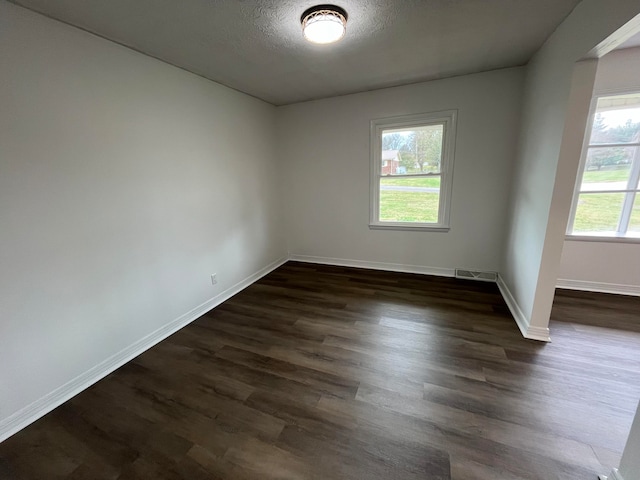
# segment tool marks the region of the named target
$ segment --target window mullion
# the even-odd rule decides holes
[[[599,143],[593,144],[589,143],[589,148],[614,148],[635,147],[640,146],[640,143],[636,142],[633,142],[629,143],[609,143],[603,144],[605,143],[597,144]]]
[[[633,204],[635,200],[635,192],[630,192],[625,195],[623,206],[617,231],[617,234],[622,236],[626,235],[628,228],[633,208]]]
[[[627,187],[630,190],[637,190],[639,185],[640,179],[640,148],[637,147],[635,150],[634,155],[632,162],[631,170]]]
[[[627,194],[628,193],[635,193],[639,190],[635,189],[617,189],[615,190],[582,190],[578,193],[583,194],[600,194],[623,193]]]
[[[439,177],[443,176],[441,172],[437,173],[433,173],[413,174],[379,174],[380,178],[422,178]]]
[[[634,205],[636,193],[634,192],[626,192],[617,233],[622,236],[626,235]],[[638,183],[640,180],[640,148],[636,147],[633,160],[632,161],[631,170],[627,186],[628,190],[634,190],[638,188]]]

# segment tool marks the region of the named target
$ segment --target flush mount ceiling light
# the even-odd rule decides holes
[[[301,20],[304,37],[311,42],[319,44],[326,44],[335,42],[341,39],[344,35],[346,31],[347,14],[345,10],[339,7],[332,5],[317,5],[306,10],[302,15]]]

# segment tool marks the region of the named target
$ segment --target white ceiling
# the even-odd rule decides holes
[[[319,2],[303,0],[13,0],[18,4],[89,31],[266,101],[278,105],[525,64],[580,0],[336,0],[336,4],[347,10],[349,17],[346,37],[338,44],[319,46],[307,43],[301,35],[300,18],[303,11]]]

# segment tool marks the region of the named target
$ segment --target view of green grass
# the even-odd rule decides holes
[[[439,193],[435,192],[388,190],[380,189],[380,221],[415,222],[437,222],[438,218],[439,198]],[[582,193],[579,198],[574,225],[574,233],[587,232],[599,232],[616,231],[625,194]],[[398,186],[436,188],[440,188],[440,177],[382,177],[380,181],[381,186]],[[627,181],[629,175],[629,167],[585,172],[583,178],[585,183],[613,182]],[[629,231],[640,232],[640,197],[639,195],[632,212]]]
[[[406,186],[423,187],[440,188],[440,176],[437,177],[411,177],[407,178],[397,177],[385,177],[381,178],[381,185],[398,186]]]
[[[408,222],[420,222],[433,223],[438,221],[439,193],[382,190],[380,193],[380,220],[385,221]]]
[[[629,232],[640,232],[640,195],[636,194],[636,198],[632,212],[628,229]]]
[[[585,171],[583,177],[583,183],[613,182],[625,181],[629,180],[630,166],[625,166],[624,168],[620,168],[608,170],[597,170]]]
[[[380,196],[380,221],[433,223],[438,221],[439,197],[439,192],[425,191],[395,190],[386,190],[381,187]],[[440,188],[440,177],[411,177],[407,178],[395,177],[385,177],[380,179],[381,186],[405,187]]]
[[[578,234],[582,232],[612,232],[617,229],[625,194],[621,193],[582,193],[579,198],[574,223],[573,232]],[[607,168],[600,170],[585,171],[583,177],[583,185],[589,183],[626,182],[629,178],[630,164],[621,167]],[[628,231],[640,231],[640,197],[634,204]]]
[[[579,198],[574,223],[573,233],[585,232],[616,231],[624,199],[624,194],[614,193],[616,194],[582,193]],[[640,215],[639,209],[635,214]]]

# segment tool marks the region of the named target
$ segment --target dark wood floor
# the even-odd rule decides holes
[[[291,261],[0,445],[0,478],[17,479],[368,479],[593,479],[618,463],[640,394],[640,299],[562,291],[557,296],[552,325],[553,344],[523,340],[495,285],[442,278],[311,265]]]

